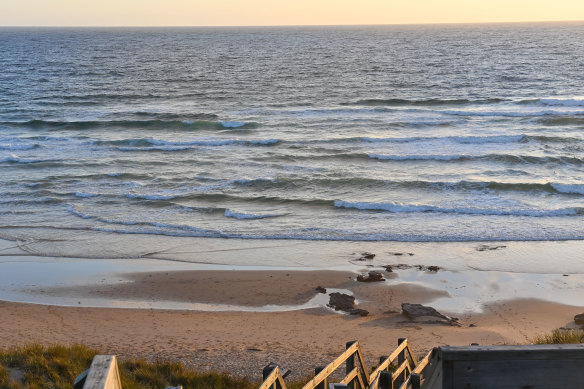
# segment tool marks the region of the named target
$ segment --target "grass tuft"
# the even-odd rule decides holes
[[[70,389],[76,377],[89,367],[94,356],[100,353],[96,350],[82,345],[65,346],[61,345],[45,346],[37,344],[32,344],[26,346],[4,350],[0,350],[0,389],[39,389],[43,388],[58,389]],[[142,360],[134,359],[125,361],[119,361],[120,378],[124,389],[136,389],[161,388],[181,385],[185,388],[210,389],[254,389],[259,386],[259,382],[253,382],[247,379],[234,378],[226,373],[203,373],[188,369],[180,363],[166,362],[158,362],[152,363]],[[24,386],[11,379],[9,369],[16,369],[24,374]]]
[[[533,344],[575,344],[584,343],[584,330],[578,329],[557,329],[553,330],[551,334],[546,334],[540,335],[533,340]]]

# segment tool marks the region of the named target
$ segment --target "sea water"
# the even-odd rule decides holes
[[[339,27],[46,29],[0,28],[0,238],[21,242],[43,242],[44,248],[78,234],[92,234],[290,240],[437,242],[484,241],[549,241],[584,240],[584,23]]]

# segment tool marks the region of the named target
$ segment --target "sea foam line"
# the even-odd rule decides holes
[[[420,204],[404,204],[393,202],[384,203],[366,202],[353,202],[337,200],[334,203],[335,207],[344,208],[349,208],[361,210],[370,210],[385,211],[395,213],[427,213],[429,212],[438,213],[472,215],[497,216],[516,216],[539,217],[568,216],[580,216],[584,215],[584,207],[573,207],[550,210],[524,209],[516,209],[512,210],[480,208],[464,207],[447,208],[436,206]]]

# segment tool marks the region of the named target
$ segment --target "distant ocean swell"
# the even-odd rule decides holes
[[[528,27],[524,26],[440,27],[426,29],[395,27],[230,29],[78,30],[0,29],[2,61],[0,103],[0,233],[11,225],[20,227],[18,239],[62,239],[64,230],[74,231],[230,238],[435,241],[584,239],[584,63],[574,52],[584,41],[584,29],[574,24]],[[88,46],[98,52],[88,64]]]

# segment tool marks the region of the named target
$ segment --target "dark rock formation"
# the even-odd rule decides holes
[[[360,275],[357,277],[357,281],[362,282],[373,282],[384,281],[383,275],[380,273],[376,271],[370,271],[367,277]]]
[[[325,288],[321,286],[317,286],[315,289],[317,292],[322,293],[323,293],[323,294],[327,292],[326,288]]]
[[[369,312],[365,310],[356,308],[354,306],[355,297],[341,293],[335,292],[330,294],[330,299],[327,305],[332,308],[338,311],[343,311],[349,313],[353,315],[367,316]]]
[[[508,246],[502,245],[489,245],[486,244],[478,246],[476,250],[479,251],[490,251],[502,249],[506,248]]]
[[[415,320],[419,318],[426,317],[432,317],[440,319],[452,325],[461,325],[456,321],[459,319],[449,317],[440,313],[435,309],[431,307],[425,306],[418,304],[403,303],[401,304],[403,314],[407,316],[411,320]]]
[[[579,325],[584,325],[584,313],[583,313],[575,316],[574,319],[575,323]]]

